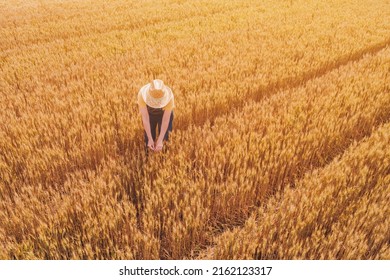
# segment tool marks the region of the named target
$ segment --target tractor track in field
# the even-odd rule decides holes
[[[313,164],[312,168],[306,171],[299,176],[290,181],[285,182],[284,185],[288,185],[295,186],[296,182],[301,180],[308,174],[309,174],[315,170],[320,170],[325,168],[334,161],[333,160],[343,155],[347,151],[354,145],[357,144],[354,142],[360,143],[367,137],[371,136],[381,126],[385,124],[390,123],[390,112],[387,112],[387,114],[376,119],[373,126],[372,126],[363,133],[357,137],[351,138],[349,144],[341,146],[341,150],[330,157],[322,164],[314,165]],[[187,255],[184,257],[195,259],[207,259],[215,243],[212,241],[225,233],[238,228],[242,228],[250,217],[248,214],[248,218],[244,220],[241,220],[233,225],[227,226],[221,231],[216,234],[212,239],[207,241],[203,244],[197,244],[201,249],[191,256]]]
[[[320,171],[327,168],[338,156],[342,156],[346,153],[351,152],[350,148],[353,146],[357,147],[366,140],[374,134],[375,134],[380,127],[387,124],[390,124],[390,113],[386,119],[381,120],[372,128],[370,132],[365,135],[359,138],[357,143],[351,143],[350,145],[346,146],[344,150],[338,154],[333,157],[328,161],[324,164],[306,172],[299,177],[293,181],[296,182],[302,180],[306,175],[311,173],[315,170]],[[231,231],[233,228],[231,228],[219,233],[213,237],[213,240],[201,250],[198,253],[193,259],[209,259],[213,254],[213,248],[215,245],[214,241],[227,232]],[[234,230],[235,229],[241,229],[245,226],[247,219],[240,224],[241,225],[234,226]]]
[[[315,79],[320,78],[330,72],[350,63],[358,61],[366,55],[372,55],[377,53],[383,49],[390,46],[390,37],[386,40],[375,44],[354,52],[348,55],[342,55],[335,60],[327,63],[319,68],[309,71],[297,76],[287,78],[283,80],[272,83],[266,86],[253,91],[248,94],[241,99],[231,103],[231,107],[233,107],[233,113],[239,111],[245,105],[247,100],[258,102],[279,92],[288,89],[294,89],[306,84],[308,82]],[[213,125],[215,119],[228,113],[226,110],[224,113],[215,114],[210,121]],[[193,124],[198,125],[203,125],[205,122],[196,123],[196,117]]]
[[[207,258],[209,252],[214,245],[213,239],[217,238],[225,233],[234,229],[241,228],[245,225],[246,221],[252,216],[248,215],[247,219],[234,224],[234,225],[227,226],[221,231],[216,234],[218,235],[213,235],[212,239],[205,242],[201,244],[197,244],[201,249],[195,253],[197,254],[189,255],[185,255],[186,258],[191,259],[200,259]],[[324,168],[330,164],[336,158],[340,156],[346,152],[354,143],[352,142],[348,145],[344,146],[342,151],[335,154],[331,157],[323,164],[317,166],[313,166],[313,168],[305,172],[296,178],[295,180],[286,182],[284,185],[292,184],[293,187],[296,181],[301,180],[305,175],[310,173],[316,170],[320,170]],[[377,121],[373,127],[367,132],[357,138],[353,138],[354,141],[360,142],[366,137],[372,134],[380,126],[390,121],[390,113],[385,119],[381,119]],[[269,198],[264,202],[266,203]],[[250,212],[253,213],[254,209]]]

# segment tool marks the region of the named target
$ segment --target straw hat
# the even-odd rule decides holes
[[[172,90],[168,87],[164,85],[163,81],[158,79],[155,79],[150,83],[143,86],[140,91],[141,91],[142,97],[146,104],[151,107],[154,108],[162,108],[168,104],[172,98],[173,96]]]

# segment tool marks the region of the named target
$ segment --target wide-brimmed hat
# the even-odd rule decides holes
[[[162,108],[168,104],[172,98],[173,96],[172,90],[164,84],[162,80],[156,79],[149,83],[147,84],[142,87],[140,91],[141,91],[142,97],[146,104],[151,107],[154,108]]]

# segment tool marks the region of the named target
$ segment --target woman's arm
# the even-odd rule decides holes
[[[163,144],[163,140],[167,130],[169,123],[172,110],[165,110],[163,116],[161,128],[161,130],[157,141],[156,148],[155,150],[158,151],[162,150]]]
[[[143,126],[148,138],[148,147],[150,147],[153,151],[154,149],[154,142],[151,133],[150,122],[149,118],[149,114],[146,107],[143,107],[139,109],[142,117]]]

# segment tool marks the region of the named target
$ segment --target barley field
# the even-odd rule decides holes
[[[386,259],[390,259],[390,2],[386,0],[141,0],[0,0],[0,259]],[[162,80],[173,90],[175,101],[173,131],[162,153],[145,154],[142,122],[136,101],[139,89],[153,78]]]

